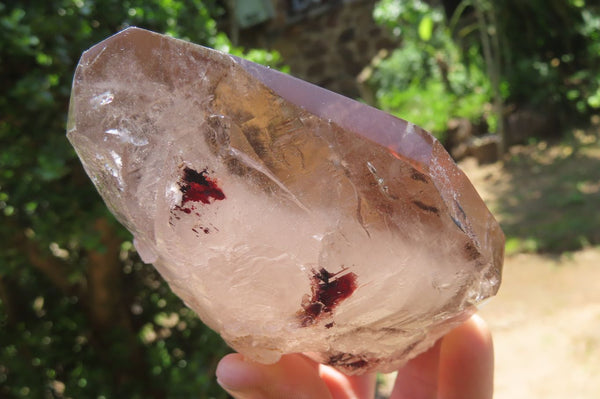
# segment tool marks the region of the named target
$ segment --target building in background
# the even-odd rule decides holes
[[[257,47],[276,50],[281,54],[285,63],[290,66],[293,75],[350,97],[360,97],[360,92],[356,77],[367,66],[380,50],[396,47],[396,42],[386,30],[375,23],[372,16],[375,0],[227,0],[228,18],[223,24],[223,29],[228,32],[234,43],[248,48]]]

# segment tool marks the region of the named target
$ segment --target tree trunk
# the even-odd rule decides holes
[[[99,233],[103,249],[88,252],[87,279],[88,284],[87,301],[87,307],[90,319],[94,328],[92,339],[94,344],[100,352],[103,362],[113,370],[113,379],[112,383],[115,387],[126,386],[133,380],[150,381],[149,369],[144,356],[144,349],[140,344],[131,322],[130,313],[130,304],[125,291],[122,268],[122,264],[119,258],[121,241],[117,236],[112,225],[104,218],[95,220],[94,227]],[[165,396],[163,391],[149,385],[144,397],[161,399]]]
[[[86,272],[88,285],[87,302],[91,320],[96,329],[103,330],[115,326],[131,329],[128,311],[128,304],[124,303],[122,270],[119,256],[121,240],[117,237],[113,228],[105,218],[95,220],[94,229],[99,232],[103,249],[90,251],[88,255],[88,263]]]
[[[489,77],[491,82],[493,94],[493,106],[497,121],[497,134],[499,139],[498,152],[498,159],[502,161],[506,148],[507,141],[504,126],[503,100],[500,91],[501,63],[497,27],[495,23],[495,18],[493,4],[485,0],[475,0],[473,3],[475,7],[475,11],[478,21],[482,47]],[[491,39],[488,31],[491,24],[492,37]]]
[[[0,300],[2,301],[2,305],[5,310],[6,314],[6,320],[8,325],[13,325],[15,320],[15,311],[12,299],[12,296],[5,282],[4,276],[0,273]]]

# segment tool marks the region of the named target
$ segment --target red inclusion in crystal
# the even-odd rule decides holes
[[[331,273],[322,267],[318,272],[314,270],[311,279],[311,297],[302,304],[303,309],[299,315],[303,326],[308,326],[313,324],[325,315],[331,315],[336,306],[351,295],[357,289],[357,275],[351,272],[338,277],[338,275],[347,269],[343,269],[337,273]]]
[[[225,199],[225,195],[213,179],[206,177],[207,170],[204,170],[199,173],[189,167],[185,167],[183,178],[180,184],[180,189],[183,194],[181,206],[183,207],[187,202],[200,202],[204,204],[208,204],[215,200],[221,200]]]

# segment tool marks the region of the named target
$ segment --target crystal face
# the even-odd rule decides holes
[[[435,341],[473,313],[476,304],[497,292],[500,282],[504,243],[503,232],[463,173],[456,166],[439,142],[419,127],[362,104],[256,64],[206,48],[136,28],[130,28],[85,51],[76,70],[69,113],[68,136],[89,175],[111,211],[133,234],[136,248],[145,262],[154,264],[176,294],[235,349],[258,362],[273,363],[284,353],[307,352],[315,359],[351,374],[372,371],[390,371],[431,346]]]

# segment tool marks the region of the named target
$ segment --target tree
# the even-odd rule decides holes
[[[135,25],[214,47],[231,47],[228,39],[217,31],[214,18],[224,11],[212,0],[32,0],[0,3],[0,193],[0,319],[0,397],[154,398],[175,397],[225,397],[212,380],[217,360],[228,350],[220,338],[208,329],[172,293],[151,266],[143,265],[132,248],[129,235],[110,215],[89,181],[64,135],[72,75],[81,52],[128,25]],[[259,51],[252,54],[264,61],[276,61],[271,54]]]
[[[443,142],[449,118],[457,117],[470,119],[477,124],[497,126],[497,119],[486,105],[491,99],[493,91],[489,77],[485,73],[485,61],[472,42],[462,48],[454,38],[448,22],[438,1],[427,2],[423,0],[380,0],[375,8],[374,17],[381,24],[391,29],[392,33],[401,39],[401,45],[376,67],[370,82],[376,89],[377,105],[381,108],[419,125],[430,131]]]
[[[437,135],[443,133],[445,121],[456,116],[477,119],[485,118],[492,131],[502,132],[503,121],[511,107],[531,109],[564,126],[581,122],[600,109],[600,80],[597,69],[600,62],[600,7],[594,2],[583,0],[522,1],[518,0],[379,0],[374,16],[383,24],[388,26],[403,39],[402,46],[381,63],[375,72],[373,82],[378,91],[379,106],[399,115],[423,124]],[[485,109],[495,109],[492,114]],[[551,128],[545,134],[552,134]]]
[[[596,2],[581,0],[562,0],[521,2],[517,0],[503,0],[495,3],[494,7],[496,16],[498,36],[501,44],[503,64],[503,78],[506,85],[508,101],[516,104],[532,106],[550,114],[556,114],[563,123],[575,122],[600,108],[600,83],[597,67],[600,62],[600,8]]]

